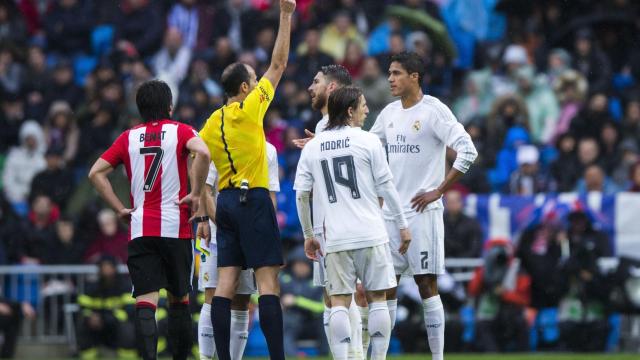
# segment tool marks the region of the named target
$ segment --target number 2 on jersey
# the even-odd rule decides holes
[[[332,158],[334,176],[335,178],[335,183],[349,188],[353,199],[360,199],[360,193],[358,188],[354,161],[353,156],[349,155],[347,156],[343,156]],[[321,163],[329,201],[331,203],[337,202],[337,198],[335,189],[331,175],[328,160],[324,159]]]
[[[143,188],[144,192],[150,192],[152,189],[157,177],[164,152],[160,146],[152,146],[150,147],[144,147],[140,148],[140,154],[145,156],[152,155],[153,159],[150,167],[145,177],[144,187]]]

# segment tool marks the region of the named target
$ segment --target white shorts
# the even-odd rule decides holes
[[[401,243],[399,231],[394,221],[385,221],[386,226],[390,241],[391,252],[396,275],[444,274],[445,270],[444,255],[444,232],[443,209],[428,210],[407,219],[412,239],[407,252],[402,256],[398,251]]]
[[[320,255],[319,261],[313,261],[313,286],[318,287],[326,287],[327,281],[326,274],[325,257]],[[317,233],[313,236],[317,239],[316,240],[320,242],[321,248],[324,253],[324,233]]]
[[[218,282],[217,259],[217,255],[205,256],[201,256],[201,260],[199,272],[198,285],[199,291],[203,291],[207,288],[216,288]],[[256,285],[253,270],[249,269],[241,271],[237,290],[236,291],[237,294],[247,295],[256,293]]]
[[[336,252],[327,254],[325,258],[326,264],[326,271],[329,295],[340,295],[351,294],[356,291],[356,280],[361,278],[363,286],[366,290],[371,291],[386,290],[397,286],[391,255],[388,242],[377,246],[359,249]]]

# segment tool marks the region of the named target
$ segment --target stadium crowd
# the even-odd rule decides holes
[[[322,325],[317,306],[322,294],[309,286],[310,270],[299,253],[302,236],[296,212],[293,181],[300,152],[291,142],[313,128],[321,115],[312,111],[307,88],[321,65],[342,64],[362,88],[371,112],[364,127],[370,128],[380,110],[392,100],[386,78],[390,55],[409,49],[422,55],[428,65],[423,89],[447,103],[472,137],[481,156],[456,189],[446,194],[446,257],[487,258],[469,285],[468,295],[477,298],[477,335],[474,345],[464,344],[461,328],[447,323],[447,331],[461,331],[447,337],[447,347],[490,351],[527,349],[529,338],[520,325],[531,320],[526,308],[559,308],[561,347],[576,350],[604,350],[608,329],[604,275],[599,274],[594,259],[613,255],[607,237],[593,228],[584,213],[574,210],[566,222],[543,221],[511,243],[498,239],[485,239],[479,223],[462,212],[466,194],[498,193],[524,196],[549,192],[640,192],[640,52],[638,48],[640,5],[630,0],[546,0],[537,2],[462,0],[298,0],[289,65],[265,121],[266,138],[279,152],[281,191],[278,195],[278,219],[290,263],[283,280],[286,334],[302,335],[307,319]],[[198,129],[224,99],[219,81],[223,68],[235,61],[249,63],[261,74],[268,64],[278,22],[277,0],[132,0],[110,1],[74,0],[0,0],[0,264],[92,264],[105,255],[126,262],[127,228],[98,199],[86,179],[88,167],[123,129],[141,123],[134,104],[137,85],[154,77],[167,81],[174,94],[174,118]],[[425,331],[408,316],[395,328],[405,350],[425,351],[411,346],[415,331]],[[454,315],[466,301],[453,286],[444,306]],[[119,198],[127,198],[126,174],[117,171],[111,178]],[[504,277],[511,267],[516,286],[506,290]],[[0,318],[21,309],[13,305],[6,314],[0,305]],[[288,339],[288,353],[295,352],[295,339]],[[586,321],[596,325],[588,328],[579,326]],[[572,250],[567,261],[566,246]],[[448,315],[451,322],[462,320]]]

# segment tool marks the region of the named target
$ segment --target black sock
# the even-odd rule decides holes
[[[156,306],[150,303],[142,302],[136,303],[136,316],[135,323],[136,331],[139,347],[139,353],[144,360],[157,360],[157,353],[158,331],[155,316]]]
[[[273,295],[263,295],[259,297],[259,307],[260,325],[265,336],[267,343],[271,360],[284,360],[283,329],[283,318],[281,305],[279,296]]]
[[[212,324],[217,354],[219,360],[231,360],[230,351],[230,334],[231,312],[231,299],[215,296],[212,298],[211,311]]]
[[[168,312],[168,335],[172,350],[174,360],[186,360],[191,351],[192,340],[191,315],[189,310],[188,303],[172,303],[169,307]]]

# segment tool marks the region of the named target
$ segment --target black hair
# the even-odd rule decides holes
[[[227,66],[224,70],[221,77],[221,81],[224,92],[227,98],[235,96],[239,93],[239,89],[242,83],[245,82],[249,84],[250,80],[250,75],[244,63],[236,62]]]
[[[170,111],[172,104],[172,94],[170,88],[164,81],[158,80],[151,80],[142,84],[138,89],[136,96],[136,102],[140,115],[145,122],[170,118]]]
[[[335,90],[330,95],[328,101],[328,109],[329,119],[326,130],[348,125],[348,122],[350,118],[348,111],[349,107],[355,110],[359,104],[362,93],[360,88],[353,86],[347,86]]]
[[[409,75],[414,73],[418,73],[418,84],[421,85],[424,77],[425,73],[426,66],[422,58],[415,52],[408,52],[404,51],[402,52],[391,56],[390,62],[397,62],[401,65],[403,69],[407,71]]]
[[[320,72],[327,78],[327,82],[333,81],[337,82],[340,86],[348,86],[352,84],[352,78],[348,71],[344,66],[332,64],[333,65],[325,65],[320,68]]]

